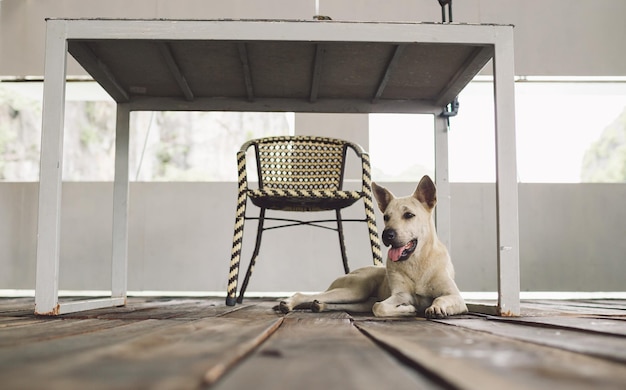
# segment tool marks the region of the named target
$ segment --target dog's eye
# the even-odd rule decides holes
[[[390,218],[389,215],[384,215],[384,217],[383,217],[385,222],[388,222]]]
[[[413,213],[407,212],[405,214],[404,212],[403,218],[406,219],[410,219],[416,216]]]

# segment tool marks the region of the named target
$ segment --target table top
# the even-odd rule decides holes
[[[163,109],[179,110],[338,112],[368,113],[373,112],[414,112],[437,113],[455,97],[492,58],[498,29],[512,26],[424,23],[366,23],[327,21],[193,20],[69,19],[49,19],[53,21],[68,23],[68,51],[89,74],[119,103],[130,103],[135,110]]]

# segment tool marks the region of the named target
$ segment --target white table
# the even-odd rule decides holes
[[[125,304],[127,291],[129,181],[128,170],[129,115],[133,110],[209,110],[374,113],[429,113],[435,116],[436,179],[438,190],[437,226],[442,242],[450,244],[450,193],[448,175],[447,120],[439,114],[483,67],[492,58],[494,82],[497,175],[496,180],[498,299],[497,306],[471,308],[501,315],[519,315],[519,247],[514,98],[513,26],[421,23],[366,23],[329,21],[218,20],[48,19],[47,24],[37,253],[36,314],[51,315]],[[58,303],[61,193],[66,70],[69,52],[117,103],[115,174],[113,204],[112,286],[110,298]]]

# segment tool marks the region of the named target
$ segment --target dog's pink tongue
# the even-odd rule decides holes
[[[395,262],[398,261],[402,254],[404,249],[404,247],[399,247],[397,248],[390,248],[388,252],[388,258]]]

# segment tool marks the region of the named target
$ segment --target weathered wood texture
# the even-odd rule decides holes
[[[310,313],[297,313],[286,317],[282,326],[268,342],[252,356],[226,376],[215,388],[220,389],[293,389],[297,388],[324,389],[338,388],[343,389],[393,389],[442,388],[400,364],[395,359],[358,331],[353,325],[349,317],[322,316]]]
[[[179,310],[169,302],[163,302],[157,307],[146,301],[147,307],[109,309],[108,313],[102,310],[66,316],[60,319],[3,330],[0,334],[0,377],[5,388],[46,388],[55,387],[68,389],[127,388],[197,388],[204,382],[213,381],[258,345],[280,325],[283,319],[266,306],[249,305],[235,310],[219,308],[212,304],[207,307],[197,300],[193,311],[188,301],[182,301]],[[84,316],[96,318],[85,319],[75,318]],[[16,346],[11,349],[3,346]]]
[[[323,388],[362,389],[540,389],[625,389],[626,378],[626,301],[615,300],[589,301],[544,301],[522,302],[522,312],[531,314],[516,319],[471,314],[443,320],[430,321],[420,318],[381,320],[372,316],[342,313],[314,313],[299,311],[284,315],[274,312],[274,301],[250,299],[243,305],[226,307],[222,298],[130,298],[126,307],[94,310],[51,318],[33,316],[33,298],[0,299],[0,381],[2,389],[36,388],[57,389],[198,389],[254,389],[299,388],[303,390]]]
[[[357,323],[357,327],[363,330],[390,349],[410,360],[415,366],[429,371],[453,388],[472,389],[512,389],[543,388],[588,389],[591,383],[603,388],[621,388],[626,381],[626,373],[620,365],[588,357],[584,355],[568,353],[555,349],[544,348],[506,338],[481,333],[455,326],[442,327],[431,321],[417,321],[391,323],[371,322]],[[483,320],[449,320],[450,324],[457,321],[485,321]]]

